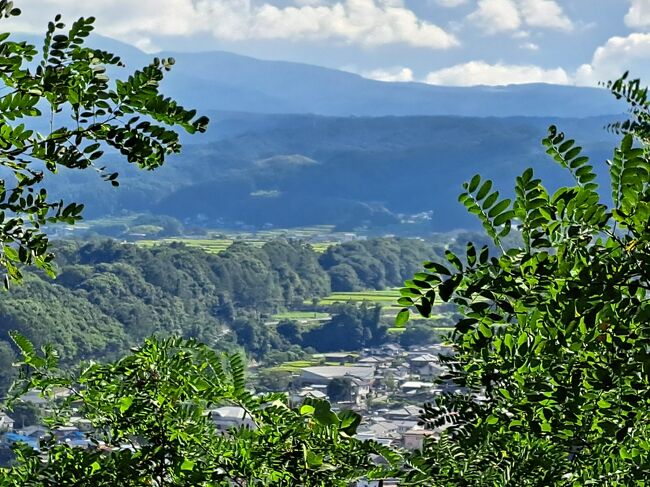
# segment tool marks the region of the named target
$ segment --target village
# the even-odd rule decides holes
[[[420,450],[427,437],[436,437],[441,431],[424,428],[419,418],[423,404],[430,401],[438,394],[457,390],[457,385],[443,379],[446,372],[445,359],[452,356],[451,348],[441,344],[404,349],[393,342],[374,349],[366,349],[359,353],[323,353],[324,365],[305,367],[295,373],[287,395],[290,406],[298,407],[310,398],[330,400],[334,410],[352,410],[358,412],[363,418],[355,436],[362,441],[371,440],[387,446],[409,450]],[[0,461],[7,462],[11,457],[11,447],[16,443],[24,443],[37,451],[43,438],[52,437],[57,441],[81,448],[95,447],[87,435],[91,428],[90,422],[82,417],[70,417],[68,425],[51,430],[39,421],[26,419],[24,413],[18,418],[4,411],[0,416]],[[225,434],[233,428],[254,427],[254,422],[242,407],[224,405],[209,411],[217,430]],[[33,418],[45,417],[52,400],[64,399],[68,392],[64,390],[57,390],[52,397],[44,398],[35,390],[21,397],[21,403],[27,405],[34,411]]]

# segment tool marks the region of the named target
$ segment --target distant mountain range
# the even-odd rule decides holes
[[[513,116],[588,117],[621,112],[621,108],[604,89],[538,84],[499,86],[456,87],[436,86],[420,83],[401,83],[370,80],[353,73],[295,62],[261,60],[232,53],[215,51],[194,53],[178,52],[162,52],[155,55],[161,57],[175,57],[176,65],[165,81],[165,91],[184,103],[207,110],[234,111],[261,113],[306,113],[332,116],[443,115],[508,117]],[[145,65],[154,55],[147,54],[130,45],[108,38],[93,36],[90,43],[95,47],[110,50],[120,55],[131,69]],[[41,43],[37,37],[29,37],[30,42]]]
[[[208,115],[213,119],[207,135],[188,137],[184,153],[153,174],[122,166],[122,187],[114,191],[93,175],[65,172],[58,177],[57,193],[88,203],[89,215],[98,216],[129,211],[164,213],[194,222],[285,226],[334,223],[345,229],[362,226],[393,231],[406,228],[398,223],[415,219],[425,230],[445,230],[475,225],[455,200],[461,183],[478,171],[497,180],[506,191],[516,175],[533,165],[552,187],[569,181],[545,156],[539,142],[549,124],[557,123],[596,157],[595,167],[603,169],[613,138],[602,128],[623,110],[605,90],[540,84],[495,87],[444,87],[415,83],[388,83],[365,79],[355,74],[303,64],[278,61],[264,61],[225,52],[200,53],[159,53],[176,58],[176,65],[164,83],[164,92]],[[95,38],[96,46],[121,54],[131,70],[145,64],[152,57],[128,45],[104,38]]]

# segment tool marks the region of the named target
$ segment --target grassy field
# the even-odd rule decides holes
[[[161,245],[173,243],[182,243],[189,247],[200,248],[208,253],[216,254],[222,252],[232,245],[235,240],[227,239],[204,239],[180,238],[168,238],[153,240],[138,240],[136,244],[143,247],[152,247],[157,245]],[[259,243],[260,247],[263,243],[263,242]]]
[[[324,306],[340,303],[360,303],[377,304],[383,307],[398,307],[396,301],[400,298],[399,290],[394,289],[376,291],[374,290],[369,291],[351,292],[336,292],[320,300],[318,304]]]
[[[215,231],[208,233],[209,237],[198,238],[190,237],[181,237],[159,238],[136,240],[136,244],[143,247],[151,247],[157,245],[175,243],[181,243],[191,247],[200,248],[209,253],[216,254],[224,251],[235,242],[242,242],[259,247],[263,246],[267,242],[279,238],[299,239],[309,242],[310,238],[322,237],[331,233],[333,227],[324,225],[311,227],[286,230],[272,230],[255,232]],[[311,244],[315,252],[322,253],[332,246],[337,244],[336,236],[332,233],[332,241],[318,241]]]

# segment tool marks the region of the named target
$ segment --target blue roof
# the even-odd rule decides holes
[[[5,441],[9,443],[23,442],[24,443],[36,450],[40,449],[39,448],[39,443],[31,437],[10,432],[3,435]]]

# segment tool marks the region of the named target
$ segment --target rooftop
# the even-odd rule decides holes
[[[315,367],[308,367],[301,369],[305,373],[315,375],[323,378],[330,379],[348,377],[354,377],[368,380],[373,378],[374,374],[374,369],[367,367],[337,366],[317,366]]]

